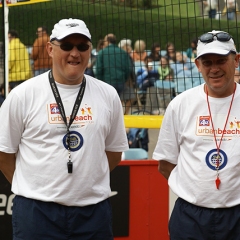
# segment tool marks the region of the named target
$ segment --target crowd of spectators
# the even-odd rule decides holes
[[[174,91],[168,91],[168,95],[174,93],[171,98],[185,90],[191,87],[201,84],[202,80],[196,67],[194,61],[196,54],[197,39],[193,39],[190,43],[190,47],[181,51],[176,51],[174,44],[170,42],[167,43],[164,49],[162,49],[160,43],[154,42],[149,50],[146,47],[146,42],[140,38],[133,43],[130,39],[121,39],[118,44],[115,35],[113,44],[105,39],[100,39],[97,48],[92,50],[92,60],[89,64],[89,68],[86,70],[86,74],[91,74],[101,80],[106,81],[111,85],[116,86],[116,75],[113,82],[113,76],[108,74],[108,80],[102,74],[105,73],[111,68],[113,72],[110,74],[114,74],[121,71],[119,70],[127,67],[123,67],[123,63],[115,63],[118,56],[117,52],[113,53],[110,61],[103,66],[102,62],[98,59],[99,55],[101,58],[109,53],[109,49],[107,50],[104,48],[114,45],[114,49],[121,48],[126,52],[127,52],[130,60],[130,72],[126,75],[121,83],[125,81],[125,85],[119,94],[125,108],[124,114],[128,114],[130,109],[134,102],[139,104],[138,93],[141,93],[141,99],[140,103],[145,104],[147,95],[148,88],[161,88],[162,84],[158,82],[170,82],[174,84],[169,84],[169,88],[173,88],[174,85]],[[185,80],[189,82],[185,84]]]
[[[85,74],[90,75],[108,83],[116,89],[122,102],[123,108],[123,114],[132,114],[132,109],[134,106],[146,108],[147,104],[152,105],[157,104],[157,109],[151,109],[150,114],[163,114],[168,104],[176,95],[188,89],[201,84],[203,81],[194,62],[196,55],[197,40],[193,39],[190,43],[189,48],[178,51],[172,42],[167,42],[163,50],[158,42],[154,42],[149,50],[146,47],[146,42],[141,39],[136,40],[133,45],[131,39],[123,39],[118,42],[116,36],[112,33],[106,35],[104,39],[99,39],[96,48],[92,48],[91,55],[92,55],[86,70]],[[27,49],[20,40],[17,32],[14,30],[9,30],[9,77],[9,90],[31,77],[32,75],[36,76],[51,69],[51,59],[47,54],[45,46],[49,39],[46,26],[39,26],[36,33],[37,37],[30,52],[26,53]],[[25,62],[23,66],[24,70],[19,71],[29,73],[29,75],[24,77],[20,76],[14,79],[12,77],[16,68],[15,64],[19,64],[20,60],[14,62],[13,59],[17,57],[24,57]],[[239,71],[236,69],[235,77],[235,81],[239,83]],[[4,99],[4,87],[1,86],[1,104]],[[154,91],[156,100],[149,99]],[[15,54],[20,50],[16,47],[21,48],[22,54]],[[162,109],[160,102],[164,102],[164,106]]]
[[[219,0],[204,0],[202,1],[203,7],[203,16],[206,17],[213,19],[221,19],[222,17],[226,17],[227,20],[235,20],[236,18],[236,14],[240,13],[239,12],[239,9],[238,4],[236,0],[224,0],[223,8],[222,8]]]
[[[147,92],[149,88],[161,88],[163,82],[173,82],[169,87],[174,86],[171,98],[185,90],[194,86],[200,85],[203,81],[195,65],[194,61],[196,54],[197,39],[192,39],[188,48],[177,51],[172,42],[167,42],[163,50],[159,42],[154,42],[149,50],[146,47],[146,42],[142,39],[137,39],[134,43],[129,39],[122,39],[119,42],[114,34],[107,34],[104,39],[99,39],[96,47],[92,49],[92,56],[85,73],[86,74],[93,76],[114,86],[118,92],[124,107],[124,114],[131,114],[130,110],[134,104],[142,105],[146,104]],[[9,80],[10,84],[9,89],[15,88],[16,83],[21,83],[33,75],[35,76],[48,70],[51,68],[51,59],[46,53],[45,46],[49,38],[46,26],[39,26],[36,32],[37,37],[27,57],[26,54],[27,48],[20,40],[17,32],[14,29],[9,31],[9,64]],[[29,73],[29,77],[25,77],[20,76],[13,80],[14,70],[14,65],[22,61],[12,61],[16,56],[12,57],[16,52],[16,40],[21,48],[22,54],[18,54],[18,57],[25,57],[24,71]],[[30,68],[26,61],[31,63]],[[139,94],[141,99],[139,101]],[[160,97],[164,98],[164,95]]]

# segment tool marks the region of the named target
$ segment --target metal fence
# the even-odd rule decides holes
[[[50,32],[54,24],[63,18],[78,18],[84,20],[89,28],[92,35],[93,49],[92,56],[96,57],[96,51],[99,40],[104,38],[107,33],[115,33],[118,42],[124,38],[132,40],[132,48],[134,52],[134,43],[140,39],[144,41],[146,45],[145,52],[149,55],[153,44],[158,43],[160,47],[160,52],[163,57],[166,53],[168,43],[172,43],[176,52],[180,52],[185,58],[191,45],[191,41],[195,39],[203,33],[214,29],[228,31],[234,38],[238,51],[239,47],[238,21],[239,17],[238,8],[240,0],[236,0],[233,17],[230,19],[229,13],[224,10],[226,4],[225,0],[216,0],[216,6],[210,6],[206,7],[207,0],[109,0],[55,0],[51,1],[31,0],[8,0],[9,12],[8,19],[9,25],[9,29],[14,29],[18,31],[20,40],[26,45],[30,54],[32,45],[36,37],[36,31],[39,26],[47,26]],[[131,111],[146,111],[150,114],[162,114],[168,103],[175,95],[202,83],[203,79],[195,67],[193,60],[188,54],[187,60],[190,70],[176,75],[179,65],[171,64],[174,73],[172,78],[171,83],[160,82],[154,83],[154,88],[150,88],[143,92],[136,84],[134,88],[136,98],[131,103]],[[5,57],[3,48],[4,44],[4,30],[6,27],[6,18],[3,11],[0,17],[1,24],[0,47],[0,83],[4,83],[4,61]],[[139,68],[145,67],[145,63],[141,62],[135,62],[135,72],[137,76]],[[157,71],[161,64],[159,60],[153,61],[153,66]],[[31,65],[34,61],[30,59]]]

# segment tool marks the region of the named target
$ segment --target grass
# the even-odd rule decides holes
[[[168,41],[173,42],[178,50],[185,50],[189,45],[191,40],[205,32],[214,29],[219,29],[228,31],[233,35],[238,47],[238,29],[235,21],[217,20],[204,19],[200,13],[199,2],[192,0],[160,0],[154,3],[152,9],[144,9],[139,1],[134,9],[126,6],[125,2],[103,1],[97,1],[93,2],[89,0],[57,0],[53,1],[19,6],[9,8],[9,25],[11,29],[15,29],[19,32],[21,40],[27,45],[31,45],[36,37],[35,33],[38,26],[45,25],[51,30],[54,24],[63,18],[78,18],[84,20],[89,28],[92,35],[93,45],[96,46],[97,41],[108,33],[113,32],[119,40],[123,38],[130,38],[133,42],[138,39],[142,39],[146,41],[148,50],[155,41],[160,43],[163,50]],[[2,22],[2,13],[0,18]]]

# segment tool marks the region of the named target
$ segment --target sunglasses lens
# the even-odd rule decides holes
[[[61,49],[65,51],[71,51],[73,49],[74,45],[70,43],[62,43],[60,46]]]
[[[74,45],[70,43],[62,43],[60,46],[61,49],[65,51],[71,51],[74,47],[75,45]],[[78,45],[77,44],[76,46],[78,50],[78,51],[83,52],[88,50],[90,46],[88,44],[82,43]]]
[[[208,43],[212,41],[213,41],[213,35],[210,33],[205,33],[207,34],[203,34],[203,35],[199,37],[199,40],[204,43]]]
[[[221,41],[226,42],[224,41],[229,41],[231,38],[231,36],[227,33],[219,33],[216,35],[218,40]]]
[[[82,52],[87,51],[88,50],[90,46],[87,44],[84,43],[77,45],[77,49]]]
[[[211,34],[213,33],[209,33],[203,34],[203,35],[199,37],[199,40],[204,43],[209,43],[213,41],[215,36],[216,36],[217,40],[222,42],[226,42],[230,40],[232,38],[230,34],[229,36],[229,34],[224,32],[219,32],[221,33],[217,33],[216,35]]]

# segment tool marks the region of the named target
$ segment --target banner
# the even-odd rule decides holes
[[[17,6],[27,4],[33,4],[37,3],[51,1],[49,0],[5,0],[8,6]],[[2,0],[0,0],[0,7],[2,7]]]
[[[7,240],[11,240],[12,238],[12,211],[13,199],[15,195],[11,192],[11,186],[2,173],[0,171],[0,227],[1,239]]]

